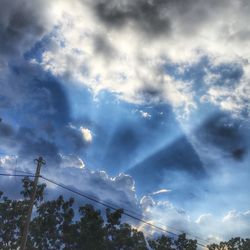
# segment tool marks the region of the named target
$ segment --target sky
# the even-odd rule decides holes
[[[47,161],[41,173],[57,181],[93,195],[103,200],[131,210],[154,223],[176,232],[186,232],[211,241],[228,239],[233,236],[250,237],[250,165],[250,142],[250,34],[249,21],[250,2],[246,0],[90,0],[33,0],[0,0],[0,125],[0,172],[11,172],[13,168],[35,172],[34,159],[41,155]],[[21,183],[14,177],[1,177],[0,188],[14,198]],[[47,197],[51,197],[63,192],[49,183]],[[141,229],[153,233],[142,225],[136,225]]]

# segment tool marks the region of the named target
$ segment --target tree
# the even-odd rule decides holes
[[[250,239],[243,239],[239,237],[234,237],[236,238],[231,238],[229,241],[225,242],[220,242],[219,244],[215,244],[215,243],[208,246],[208,249],[211,250],[249,250],[250,248]]]
[[[83,250],[94,249],[99,250],[105,249],[105,236],[104,221],[101,215],[100,211],[96,211],[93,207],[92,205],[87,205],[80,207],[79,210],[81,216],[80,220],[76,223],[77,229],[77,234],[76,238],[77,244],[79,250]]]
[[[157,250],[174,250],[173,246],[174,242],[173,244],[173,239],[165,235],[161,235],[161,236],[154,240],[152,239],[148,240],[149,245],[152,249]]]
[[[109,208],[106,211],[107,223],[105,228],[106,230],[106,235],[107,249],[114,250],[122,249],[131,250],[135,249],[140,250],[148,249],[147,248],[146,241],[143,233],[133,228],[128,224],[126,223],[122,223],[121,225],[121,218],[123,211],[122,209],[119,209],[113,212],[111,212]]]
[[[60,196],[55,200],[49,201],[42,204],[37,208],[37,214],[35,218],[31,221],[29,240],[30,246],[36,247],[38,249],[61,249],[61,246],[64,245],[65,249],[72,249],[75,244],[76,243],[72,242],[73,238],[71,238],[75,235],[76,231],[75,227],[73,223],[74,213],[72,206],[74,202],[72,198],[65,202],[64,197]]]
[[[176,240],[166,235],[161,235],[157,238],[146,240],[143,233],[134,228],[130,225],[121,221],[123,213],[123,209],[118,209],[114,211],[107,209],[104,219],[100,210],[96,210],[92,205],[83,205],[77,210],[74,204],[74,199],[70,197],[67,201],[61,195],[56,199],[44,202],[43,198],[46,186],[43,184],[38,185],[35,203],[35,207],[30,227],[27,244],[27,250],[45,250],[50,249],[57,250],[61,249],[68,250],[148,250],[147,242],[152,250],[193,250],[197,249],[197,240],[187,239],[185,234],[180,234]],[[12,200],[7,197],[6,198],[0,190],[0,249],[5,250],[18,249],[25,221],[32,189],[34,183],[28,177],[23,180],[23,189],[21,192],[23,199],[17,200]],[[208,245],[209,250],[250,250],[250,239],[242,239],[238,237],[222,243]]]
[[[20,244],[20,237],[23,230],[25,220],[28,209],[30,196],[33,183],[33,181],[28,178],[24,178],[22,181],[23,186],[23,190],[21,192],[24,198],[23,200],[11,200],[7,197],[3,195],[2,191],[0,197],[2,201],[0,203],[0,240],[1,238],[0,245],[0,249],[16,249]],[[39,202],[43,201],[43,196],[45,187],[45,183],[41,185],[38,185],[35,206],[37,206]]]
[[[179,235],[177,240],[175,240],[176,249],[179,250],[196,250],[197,248],[197,242],[196,240],[188,239],[186,238],[186,234],[184,233],[180,235]]]
[[[155,250],[196,250],[197,248],[197,242],[196,240],[188,239],[186,238],[186,234],[180,234],[176,240],[175,240],[170,237],[166,236],[167,235],[162,235],[155,239],[151,239],[148,241],[151,248]]]

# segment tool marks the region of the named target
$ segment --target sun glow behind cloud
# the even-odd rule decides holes
[[[92,134],[90,130],[88,128],[80,127],[80,130],[82,134],[83,138],[87,143],[91,143],[92,141]]]

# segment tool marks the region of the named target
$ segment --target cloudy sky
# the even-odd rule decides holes
[[[246,0],[93,0],[33,0],[0,0],[0,118],[0,159],[1,171],[8,171],[12,168],[34,171],[33,159],[39,155],[43,156],[47,163],[41,172],[46,176],[63,183],[134,211],[171,230],[182,230],[206,239],[227,239],[233,236],[250,237],[250,165],[250,142],[250,33],[249,22],[250,2]],[[1,177],[0,188],[14,197],[19,182],[14,178]],[[62,192],[51,186],[48,188],[57,193]]]

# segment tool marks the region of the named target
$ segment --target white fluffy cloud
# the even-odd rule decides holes
[[[249,96],[247,85],[249,81],[248,66],[241,63],[249,61],[250,51],[247,45],[250,36],[250,32],[246,24],[249,20],[248,12],[250,8],[248,2],[243,0],[235,1],[191,1],[150,1],[152,2],[142,1],[132,3],[128,1],[74,1],[70,4],[62,0],[55,3],[57,11],[58,28],[51,33],[49,42],[42,54],[42,59],[39,63],[47,70],[67,81],[68,79],[86,85],[96,93],[102,90],[108,90],[117,94],[121,98],[131,102],[142,102],[146,100],[155,101],[164,100],[168,102],[176,109],[181,109],[183,114],[187,114],[192,110],[196,108],[197,104],[194,98],[196,91],[193,87],[191,82],[177,80],[165,72],[164,65],[170,63],[178,64],[181,72],[189,65],[197,61],[204,56],[208,56],[213,64],[225,62],[236,62],[242,64],[246,73],[243,78],[234,89],[234,94],[226,87],[219,89],[209,88],[205,99],[225,110],[236,111],[242,110],[243,101]],[[150,12],[145,11],[150,7]],[[151,17],[151,12],[155,15]]]
[[[2,35],[3,39],[1,49],[8,54],[22,55],[41,39],[46,38],[40,58],[34,58],[30,62],[41,64],[43,68],[62,78],[66,82],[75,82],[86,85],[96,93],[102,90],[108,90],[116,94],[121,98],[130,102],[156,101],[163,100],[170,103],[175,110],[180,110],[181,115],[185,115],[198,106],[196,98],[197,92],[192,81],[178,80],[171,75],[166,73],[165,64],[173,64],[179,66],[179,74],[183,73],[187,67],[204,56],[210,58],[212,64],[235,62],[243,66],[244,74],[241,80],[233,89],[225,86],[221,88],[210,87],[204,95],[203,99],[212,103],[224,110],[234,111],[238,114],[245,110],[249,111],[249,68],[250,50],[248,45],[250,37],[250,31],[248,26],[250,6],[248,0],[196,1],[192,0],[166,1],[104,1],[73,0],[69,3],[65,0],[28,2],[24,0],[20,3],[4,1],[5,12],[1,16]],[[16,41],[10,32],[15,32],[18,38]],[[21,16],[26,17],[22,22],[18,22]],[[26,15],[27,12],[36,14],[32,15]],[[1,65],[8,63],[3,61]]]
[[[240,236],[244,238],[245,236],[245,238],[249,237],[250,231],[249,220],[250,222],[250,211],[241,212],[233,210],[228,212],[224,215],[222,217],[218,217],[214,215],[210,214],[204,214],[199,217],[196,221],[197,228],[198,230],[202,230],[204,234],[206,234],[208,238],[212,241],[216,239],[229,239],[232,237]]]
[[[249,237],[250,231],[250,211],[241,212],[233,210],[234,211],[230,211],[223,215],[219,215],[208,213],[202,214],[195,219],[190,216],[188,212],[183,210],[176,207],[171,203],[167,201],[155,201],[151,196],[145,196],[141,199],[140,204],[143,209],[143,214],[150,222],[163,228],[174,233],[179,234],[183,232],[187,233],[189,237],[198,239],[198,241],[202,244],[208,245],[207,244],[223,240],[227,240],[233,237],[240,236],[245,238]],[[155,233],[159,233],[159,231],[148,227],[144,225],[140,225],[146,232]]]
[[[136,195],[135,189],[135,185],[134,181],[131,176],[122,173],[117,176],[113,177],[108,175],[105,171],[91,171],[88,167],[81,165],[83,162],[80,158],[72,155],[70,157],[68,156],[61,155],[62,159],[62,163],[63,168],[59,168],[55,169],[52,168],[43,170],[43,175],[53,179],[54,180],[64,184],[65,185],[71,186],[83,193],[101,200],[116,207],[122,207],[126,209],[134,211],[139,214],[141,213],[140,210],[139,202]],[[57,188],[48,182],[48,188]],[[82,202],[90,203],[92,201],[86,200],[82,200]],[[77,199],[80,203],[81,199],[77,196],[76,196]],[[99,207],[103,210],[106,207]],[[69,193],[65,195],[73,195]],[[98,204],[94,204],[94,205],[98,206]]]

